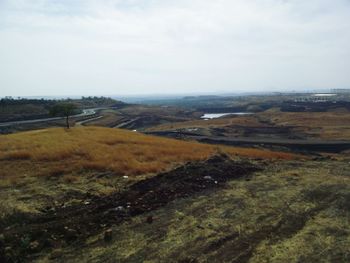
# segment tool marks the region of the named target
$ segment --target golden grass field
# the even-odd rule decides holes
[[[53,170],[48,173],[54,173],[60,170],[64,171],[85,169],[94,170],[108,170],[125,175],[134,175],[160,172],[177,164],[185,162],[205,159],[219,150],[227,153],[232,156],[236,155],[257,158],[270,158],[293,159],[295,155],[285,153],[243,148],[207,145],[194,142],[188,142],[145,135],[138,133],[124,130],[95,127],[79,127],[68,130],[57,128],[33,131],[1,136],[0,147],[0,159],[4,168],[8,162],[16,162],[19,166],[21,162],[31,160],[36,165],[40,164],[52,165]],[[0,176],[6,176],[6,169],[1,169]]]
[[[74,202],[74,198],[69,197],[69,192],[80,193],[90,192],[99,195],[108,194],[123,189],[126,185],[164,171],[170,170],[187,162],[203,160],[218,152],[224,152],[233,157],[238,156],[256,158],[289,160],[302,157],[287,153],[266,151],[257,149],[241,148],[201,144],[196,142],[189,142],[146,135],[126,130],[97,127],[90,127],[79,126],[68,130],[61,128],[54,128],[32,131],[0,136],[0,199],[5,200],[0,206],[0,217],[15,211],[37,212],[37,209],[49,203],[54,202],[63,198],[67,202]],[[17,188],[18,192],[13,192],[13,187]],[[98,176],[105,173],[109,176]],[[123,176],[129,176],[126,181]]]

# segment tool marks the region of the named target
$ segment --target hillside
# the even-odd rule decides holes
[[[37,119],[50,117],[49,113],[51,108],[58,103],[70,103],[74,104],[77,108],[77,113],[79,113],[82,109],[103,107],[122,106],[126,105],[125,103],[110,98],[102,97],[83,97],[79,99],[64,99],[60,100],[54,99],[49,100],[39,99],[31,99],[21,98],[15,99],[11,97],[0,98],[0,123],[3,122],[16,121]]]
[[[251,262],[316,262],[320,254],[326,253],[328,262],[347,262],[349,253],[347,214],[350,189],[347,175],[349,171],[348,159],[341,155],[334,155],[333,159],[321,158],[314,160],[299,155],[255,149],[209,145],[150,136],[124,130],[95,127],[78,127],[68,130],[57,128],[33,131],[1,136],[0,145],[0,199],[0,258],[1,262],[25,261],[46,262],[138,262],[146,260],[150,262]]]
[[[119,187],[112,184],[124,176],[130,176],[131,180],[138,180],[151,175],[168,170],[186,162],[203,160],[219,151],[233,156],[237,155],[255,158],[268,158],[292,159],[296,156],[291,154],[253,149],[216,146],[149,136],[125,130],[91,127],[80,127],[68,130],[57,128],[33,131],[1,136],[0,147],[0,161],[2,169],[0,171],[0,186],[4,187],[18,185],[27,187],[26,182],[30,182],[30,187],[34,187],[33,191],[39,195],[43,196],[42,185],[48,185],[52,184],[52,179],[59,181],[62,185],[51,185],[53,189],[45,189],[48,195],[55,197],[56,192],[58,197],[68,184],[70,188],[75,187],[82,191],[88,191],[90,186],[95,191],[105,193],[114,190]],[[114,176],[110,179],[102,178],[89,180],[89,175],[96,174],[110,173]],[[21,202],[22,209],[26,209],[26,202]],[[9,202],[9,205],[16,205],[18,202]],[[41,185],[37,190],[34,185]],[[75,182],[73,187],[70,182]]]

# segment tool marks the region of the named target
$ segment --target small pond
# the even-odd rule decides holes
[[[246,115],[250,115],[253,113],[245,112],[236,112],[232,113],[207,113],[200,117],[203,119],[211,119],[218,118],[228,115],[237,115],[241,116]]]

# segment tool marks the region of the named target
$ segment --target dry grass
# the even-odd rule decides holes
[[[115,124],[119,122],[122,118],[122,116],[114,112],[110,111],[104,111],[100,114],[104,117],[102,118],[91,121],[88,122],[83,125],[88,126],[95,126],[110,127],[115,126]]]
[[[350,116],[349,112],[276,112],[272,113],[267,111],[267,112],[260,114],[263,116],[271,117],[270,118],[273,122],[277,122],[281,125],[294,125],[299,126],[307,125],[311,127],[322,126],[350,126]]]
[[[29,152],[25,150],[16,150],[5,154],[4,155],[3,159],[10,160],[23,160],[30,159],[31,156]]]
[[[60,128],[49,129],[40,131],[26,132],[1,136],[0,149],[0,159],[4,168],[0,175],[4,175],[7,167],[17,170],[13,165],[21,166],[21,162],[33,166],[38,174],[57,175],[75,171],[90,170],[112,171],[118,174],[127,175],[136,175],[161,172],[183,162],[205,159],[219,150],[234,156],[244,156],[258,158],[272,158],[291,159],[296,156],[290,154],[252,149],[208,145],[191,142],[187,142],[145,135],[124,130],[94,127],[79,127],[67,131]]]
[[[350,232],[349,217],[350,179],[347,175],[349,171],[347,163],[331,162],[293,162],[279,163],[268,167],[254,176],[250,181],[242,180],[232,180],[224,189],[176,201],[151,213],[135,217],[127,223],[112,227],[115,234],[114,239],[107,247],[103,241],[103,232],[89,239],[90,243],[84,248],[65,250],[57,261],[72,262],[78,258],[82,262],[101,262],[108,258],[112,258],[117,262],[134,262],[141,258],[144,262],[169,262],[169,258],[177,262],[247,262],[254,263],[271,262],[275,263],[288,262],[349,262],[350,248]],[[153,224],[146,224],[146,219],[151,214],[154,219]],[[312,214],[308,214],[315,208],[320,210]],[[240,255],[243,259],[237,259]]]
[[[350,114],[347,110],[328,112],[282,112],[275,108],[265,112],[256,114],[251,116],[239,116],[231,118],[221,118],[209,120],[201,120],[180,122],[160,125],[149,128],[148,131],[161,131],[194,128],[205,128],[203,129],[235,126],[254,127],[263,127],[268,125],[258,120],[265,120],[274,124],[277,126],[295,126],[297,131],[304,133],[312,137],[331,140],[348,140],[350,137]]]
[[[227,126],[234,125],[244,126],[248,127],[257,126],[262,126],[262,124],[253,116],[246,116],[242,117],[240,116],[236,116],[238,117],[226,118],[219,118],[207,120],[199,120],[180,122],[177,123],[163,124],[149,128],[148,131],[160,131],[180,129],[191,128],[210,128]]]
[[[295,155],[289,153],[283,152],[267,151],[259,150],[252,148],[240,148],[225,146],[220,146],[219,149],[224,152],[232,156],[242,156],[251,158],[272,159],[281,159],[286,160],[297,159],[301,158],[301,156]]]
[[[249,262],[349,262],[350,233],[349,222],[350,179],[348,161],[329,161],[307,161],[274,162],[255,174],[250,180],[232,180],[223,188],[218,188],[214,191],[180,199],[152,212],[137,216],[123,224],[113,226],[113,241],[107,245],[103,240],[103,232],[90,237],[82,248],[80,242],[73,243],[63,249],[59,248],[50,254],[44,252],[39,255],[40,262],[92,262],[103,262],[107,257],[119,262],[134,262],[141,258],[145,261],[153,262],[174,260],[181,261],[196,259],[200,262],[231,262],[236,256],[249,255]],[[85,193],[100,193],[109,194],[122,188],[126,181],[142,178],[129,176],[128,180],[118,176],[112,177],[95,177],[96,172],[79,173],[79,169],[110,170],[131,175],[170,168],[175,163],[206,158],[217,151],[257,158],[275,158],[292,159],[294,155],[251,149],[199,144],[149,136],[123,130],[92,127],[80,127],[66,131],[62,129],[53,129],[0,136],[0,199],[0,216],[19,213],[32,213],[55,204],[68,206],[72,204],[81,204],[87,200]],[[60,180],[50,180],[23,176],[30,172],[39,174],[59,176]],[[29,153],[29,157],[23,159],[9,158],[13,152]],[[145,224],[148,215],[152,215],[154,219],[152,224]],[[14,187],[14,179],[26,185]],[[315,208],[320,208],[314,213],[310,213]],[[5,179],[1,175],[8,175]]]
[[[304,132],[312,136],[319,137],[323,139],[344,140],[348,140],[350,137],[350,113],[346,111],[334,112],[282,112],[276,110],[272,111],[267,111],[258,115],[269,120],[277,125],[284,126],[295,126]]]

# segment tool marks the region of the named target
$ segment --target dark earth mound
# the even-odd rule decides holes
[[[205,161],[190,163],[173,170],[136,183],[123,192],[101,197],[92,197],[88,195],[86,200],[80,205],[75,205],[68,207],[53,207],[39,216],[26,214],[13,215],[0,221],[0,230],[2,234],[0,242],[0,262],[20,262],[34,259],[36,254],[52,248],[57,248],[78,243],[82,247],[86,238],[102,231],[113,225],[118,224],[134,216],[149,212],[164,206],[175,199],[189,197],[199,192],[212,190],[219,187],[223,187],[227,181],[238,179],[249,179],[252,173],[262,169],[248,162],[235,161],[224,155],[216,155]],[[152,223],[152,216],[148,217],[147,223]]]

